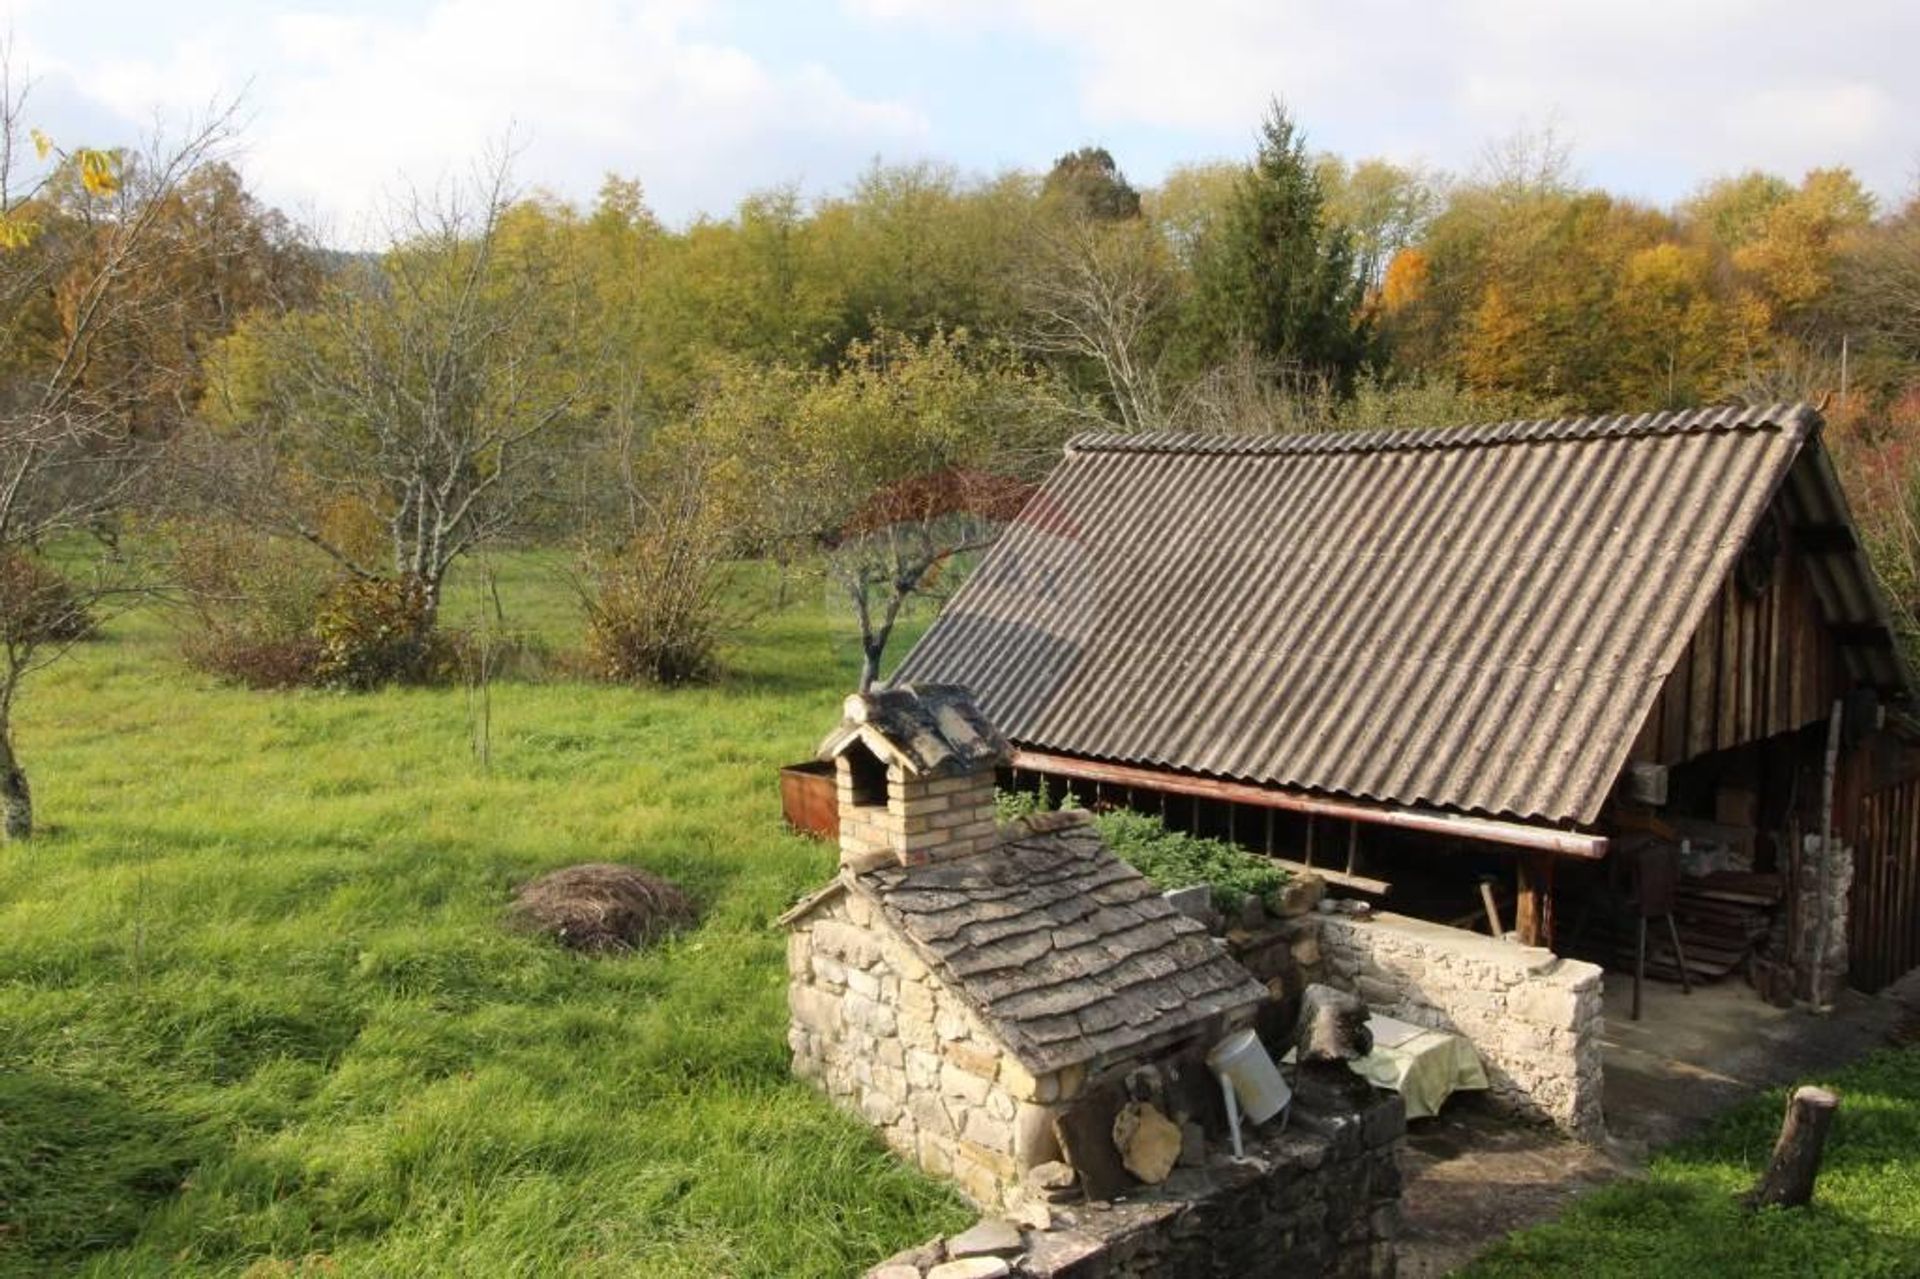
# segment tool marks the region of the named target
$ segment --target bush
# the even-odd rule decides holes
[[[311,548],[222,521],[200,520],[176,523],[169,528],[174,573],[190,614],[180,636],[183,656],[195,668],[257,688],[285,688],[313,683],[322,652],[313,628],[323,597],[338,578],[338,570]]]
[[[95,621],[69,580],[39,558],[22,552],[0,557],[0,637],[12,645],[74,642],[91,636]]]
[[[1170,830],[1157,818],[1125,810],[1117,810],[1098,815],[1096,823],[1114,852],[1163,890],[1205,883],[1212,886],[1216,905],[1224,911],[1236,911],[1248,896],[1278,908],[1278,892],[1288,882],[1288,873],[1269,859],[1228,842]]]
[[[1204,883],[1212,886],[1216,903],[1223,911],[1236,911],[1249,895],[1277,907],[1277,894],[1289,879],[1288,872],[1269,859],[1226,841],[1201,837],[1168,829],[1160,819],[1121,808],[1096,815],[1095,824],[1113,852],[1165,891]],[[1049,809],[1047,798],[1039,792],[1002,792],[996,796],[997,815],[1005,822]]]
[[[692,447],[667,459],[653,458],[651,473],[634,488],[635,517],[632,530],[616,553],[586,559],[582,596],[587,617],[586,652],[589,668],[598,676],[617,681],[674,685],[710,679],[717,670],[717,645],[740,620],[728,608],[722,591],[732,535],[713,496],[713,476],[704,452]]]
[[[321,686],[365,690],[393,683],[419,683],[448,679],[459,663],[452,643],[436,631],[429,592],[418,579],[354,578],[339,582],[322,597],[312,630],[318,653],[312,679]]]
[[[257,688],[312,686],[362,690],[389,684],[449,680],[461,667],[460,639],[435,630],[425,585],[410,580],[349,578],[334,562],[305,544],[263,534],[225,521],[200,520],[175,524],[170,530],[175,574],[192,616],[180,639],[183,654],[194,667]],[[488,670],[497,674],[501,655],[488,653]]]

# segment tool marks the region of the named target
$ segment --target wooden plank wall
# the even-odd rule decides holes
[[[1875,992],[1920,964],[1920,777],[1868,792],[1861,799],[1852,836],[1855,850],[1855,876],[1850,897],[1850,982],[1858,989]]]
[[[1756,598],[1743,591],[1732,573],[1710,606],[1643,725],[1631,756],[1635,761],[1670,764],[1796,729],[1825,718],[1844,685],[1837,650],[1823,620],[1803,561],[1790,545],[1782,547],[1771,587]]]

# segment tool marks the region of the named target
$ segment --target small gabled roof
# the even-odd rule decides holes
[[[1358,799],[1560,823],[1594,822],[1661,688],[1775,497],[1796,525],[1846,526],[1846,506],[1818,438],[1819,416],[1800,404],[1424,430],[1256,436],[1103,433],[1076,438],[1036,499],[1047,522],[1016,520],[902,664],[902,679],[963,682],[1009,739],[1026,749]],[[1827,622],[1887,640],[1846,650],[1851,675],[1901,702],[1913,687],[1892,640],[1887,610],[1856,537],[1849,553],[1821,555],[1809,568]]]
[[[848,696],[844,704],[844,720],[822,743],[817,754],[822,760],[836,757],[858,741],[880,758],[920,777],[963,775],[998,764],[1010,754],[1007,742],[980,711],[967,688],[937,683],[909,683]]]
[[[1038,1075],[1076,1065],[1112,1061],[1189,1037],[1225,1015],[1255,1006],[1267,992],[1202,926],[1173,908],[1143,875],[1114,856],[1084,813],[1050,813],[1026,819],[1006,829],[998,847],[955,859],[844,876],[791,909],[781,922],[793,924],[839,891],[864,895],[1029,1072]]]

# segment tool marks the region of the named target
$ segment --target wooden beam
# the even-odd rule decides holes
[[[1295,875],[1303,876],[1310,875],[1316,876],[1333,885],[1372,895],[1382,896],[1390,894],[1392,887],[1392,882],[1358,874],[1351,874],[1322,867],[1309,866],[1304,863],[1280,857],[1273,857],[1275,864]]]
[[[1509,821],[1324,798],[1248,784],[1196,777],[1017,748],[1012,759],[1017,767],[1055,775],[1115,781],[1161,792],[1200,796],[1513,847],[1560,856],[1594,859],[1605,857],[1610,844],[1607,836]]]
[[[1515,932],[1520,943],[1529,946],[1540,946],[1539,913],[1539,896],[1534,867],[1530,858],[1523,856],[1517,859],[1518,868],[1515,919]]]

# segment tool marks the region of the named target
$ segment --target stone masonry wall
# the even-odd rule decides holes
[[[1220,1149],[1203,1165],[1181,1167],[1165,1182],[1113,1202],[1079,1202],[1015,1215],[1023,1227],[998,1254],[999,1263],[955,1261],[954,1240],[937,1240],[900,1254],[867,1272],[867,1279],[928,1279],[945,1274],[1000,1274],[1022,1279],[1259,1279],[1316,1276],[1381,1279],[1395,1272],[1394,1240],[1400,1223],[1401,1170],[1399,1160],[1405,1129],[1404,1107],[1396,1095],[1374,1092],[1356,1110],[1320,1110],[1305,1099],[1297,1101],[1290,1123],[1247,1133],[1247,1159],[1236,1160]]]
[[[1053,1103],[1079,1092],[1085,1072],[1071,1070],[1035,1079],[995,1042],[975,1015],[940,984],[910,947],[857,891],[850,889],[816,909],[789,935],[790,1041],[796,1074],[815,1081],[836,1101],[873,1124],[894,1151],[934,1175],[952,1178],[975,1204],[992,1209],[1013,1201],[1025,1169],[1060,1156],[1051,1126]]]
[[[864,869],[889,863],[916,864],[944,857],[962,856],[991,845],[996,838],[994,775],[991,768],[963,777],[913,778],[897,765],[888,766],[886,805],[856,805],[851,763],[844,755],[836,761],[836,789],[843,865]]]
[[[1329,983],[1354,992],[1375,1010],[1408,1022],[1463,1034],[1479,1052],[1491,1083],[1490,1098],[1503,1109],[1526,1118],[1545,1120],[1578,1137],[1596,1140],[1602,1133],[1602,971],[1595,965],[1554,956],[1551,952],[1390,913],[1377,913],[1369,918],[1321,915],[1321,949]]]

